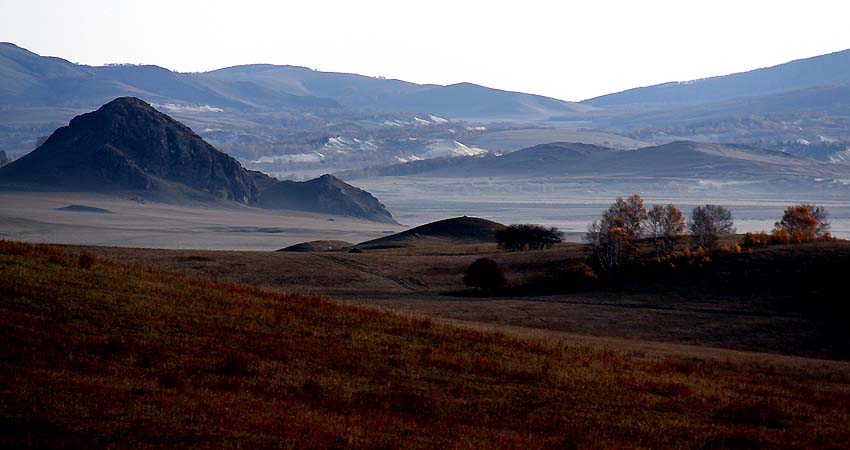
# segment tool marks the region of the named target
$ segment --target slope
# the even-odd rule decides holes
[[[586,144],[568,143],[555,143],[539,145],[500,156],[494,156],[428,160],[356,171],[341,172],[339,176],[349,179],[383,176],[414,176],[419,175],[438,178],[479,177],[532,178],[547,177],[608,178],[615,177],[666,178],[767,179],[777,177],[796,177],[810,181],[817,177],[842,177],[842,169],[835,165],[799,156],[741,145],[704,143],[685,141],[678,141],[667,144],[624,151]]]
[[[600,107],[618,106],[639,104],[708,103],[722,101],[742,97],[753,97],[787,91],[791,91],[814,87],[850,83],[850,49],[829,54],[797,60],[775,66],[739,73],[683,82],[673,82],[647,87],[637,88],[585,100],[584,104]]]
[[[374,221],[396,224],[392,216],[380,202],[368,192],[350,185],[333,176],[327,174],[315,179],[303,182],[287,181],[281,181],[270,186],[262,191],[257,201],[258,206],[270,209],[281,209],[300,210],[359,217]]]
[[[748,363],[726,358],[724,362],[640,356],[591,347],[555,345],[437,324],[429,320],[345,307],[317,298],[274,294],[251,288],[124,265],[43,247],[0,241],[0,322],[3,329],[0,402],[1,444],[8,448],[227,448],[245,446],[257,448],[401,448],[553,448],[576,447],[638,448],[811,447],[841,447],[850,437],[847,413],[848,381],[845,375],[815,366]]]
[[[426,240],[433,243],[438,241],[448,244],[494,243],[496,232],[505,228],[505,225],[485,219],[464,216],[455,218],[446,219],[426,224],[398,233],[358,244],[356,248],[367,249],[375,249],[403,247],[419,244]]]

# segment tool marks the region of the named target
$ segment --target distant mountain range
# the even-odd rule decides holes
[[[760,180],[775,178],[797,178],[813,182],[814,178],[834,179],[846,173],[843,167],[785,153],[760,149],[749,146],[716,144],[680,141],[672,143],[633,150],[617,150],[599,146],[576,143],[553,143],[540,145],[498,156],[435,159],[370,169],[342,172],[337,175],[347,180],[386,176],[423,176],[437,178],[460,178],[493,177],[530,179],[570,177],[580,179],[588,178],[611,179],[695,179]]]
[[[260,64],[233,67],[202,73],[178,73],[156,66],[115,65],[95,67],[75,64],[60,58],[43,57],[9,43],[0,44],[0,148],[16,159],[36,147],[36,141],[66,123],[68,119],[120,96],[139,97],[190,126],[211,144],[238,159],[246,167],[284,178],[304,179],[328,172],[392,165],[402,162],[491,153],[506,153],[539,144],[566,141],[629,149],[679,141],[720,142],[750,145],[845,164],[850,157],[850,50],[736,74],[632,89],[576,103],[516,92],[509,92],[466,83],[442,86],[342,73],[321,72],[302,67]]]
[[[542,118],[557,114],[592,109],[586,106],[536,95],[504,91],[466,83],[447,86],[418,84],[352,74],[321,72],[303,67],[266,65],[237,66],[204,73],[176,73],[160,67],[124,65],[95,67],[74,64],[62,59],[43,57],[9,43],[1,43],[0,51],[0,103],[26,105],[77,105],[88,106],[102,103],[115,97],[133,95],[157,103],[169,103],[248,110],[265,109],[340,108],[345,107],[386,111],[423,112],[459,118],[526,118],[530,116]]]
[[[606,107],[626,105],[659,105],[665,109],[675,104],[714,103],[746,97],[758,97],[805,90],[818,87],[841,86],[848,88],[850,84],[850,49],[830,54],[797,60],[771,67],[723,76],[719,76],[683,82],[671,82],[653,86],[631,89],[586,100],[582,103],[598,107]]]
[[[262,173],[244,169],[235,159],[213,147],[187,127],[137,98],[124,97],[113,100],[95,111],[74,118],[68,126],[56,130],[39,148],[0,169],[0,186],[13,190],[47,189],[134,194],[166,201],[232,201],[247,205],[276,209],[290,209],[351,216],[372,220],[394,223],[391,214],[369,193],[353,187],[329,175],[307,182],[280,182]]]

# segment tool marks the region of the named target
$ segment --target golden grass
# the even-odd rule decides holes
[[[850,441],[850,375],[832,372],[777,372],[767,365],[637,355],[580,345],[556,344],[435,323],[430,320],[344,306],[316,297],[293,296],[69,253],[46,246],[0,242],[0,448],[423,448],[840,448]]]

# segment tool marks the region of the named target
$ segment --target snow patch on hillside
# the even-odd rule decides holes
[[[428,150],[427,154],[429,158],[443,157],[470,156],[481,156],[489,153],[488,150],[472,146],[468,146],[458,141],[451,140],[438,140],[428,145]]]

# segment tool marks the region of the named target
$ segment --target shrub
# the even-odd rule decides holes
[[[746,247],[751,247],[762,246],[766,245],[771,244],[774,237],[764,232],[756,232],[758,233],[747,232],[741,240],[740,242],[741,246]]]
[[[81,269],[87,270],[91,268],[94,264],[96,262],[96,258],[90,254],[86,253],[83,253],[79,255],[77,263],[78,267],[83,268]]]
[[[590,265],[583,263],[575,263],[566,268],[561,281],[569,292],[590,290],[596,288],[599,284],[599,278]]]
[[[527,224],[521,224],[519,225],[511,225],[501,230],[496,233],[496,240],[499,248],[509,251],[518,251],[533,250],[549,248],[553,245],[562,241],[562,233],[555,227],[544,227],[539,225]]]
[[[483,290],[488,290],[498,288],[506,285],[507,281],[503,269],[499,266],[497,262],[489,258],[479,258],[472,263],[467,269],[462,281],[465,285]]]

